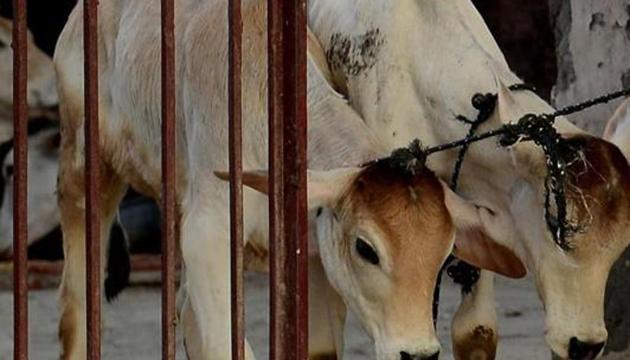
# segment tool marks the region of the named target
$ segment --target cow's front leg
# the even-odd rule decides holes
[[[344,302],[334,289],[330,286],[319,257],[313,257],[309,259],[309,358],[312,360],[323,360],[342,359],[344,348],[344,328],[346,316],[346,308]]]
[[[189,359],[196,360],[231,360],[231,354],[230,250],[228,228],[229,218],[224,211],[225,207],[207,206],[194,200],[184,205],[183,219],[181,232],[182,238],[182,251],[185,275],[185,299],[180,317],[183,325],[186,349]],[[253,360],[254,357],[250,347],[246,343],[246,359]]]
[[[497,319],[494,296],[494,275],[490,272],[482,270],[478,281],[470,293],[462,293],[462,301],[453,319],[451,330],[454,357],[458,360],[490,360],[495,359],[497,344]]]
[[[83,170],[71,167],[68,161],[62,161],[61,175],[59,185],[59,203],[61,215],[61,224],[63,232],[64,263],[60,293],[60,304],[61,316],[59,326],[59,335],[61,343],[61,359],[68,360],[81,360],[86,358],[86,303],[85,294],[86,290],[85,261],[85,223]],[[125,193],[126,185],[111,171],[103,165],[101,171],[103,181],[100,186],[101,224],[100,239],[103,244],[109,237],[109,233],[117,211],[118,205]],[[101,280],[105,262],[101,259]],[[105,254],[104,245],[101,249],[102,258]]]

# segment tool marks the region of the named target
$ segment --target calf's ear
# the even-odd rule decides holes
[[[607,123],[603,138],[608,141],[616,145],[623,153],[627,159],[630,159],[630,99],[628,99],[621,104]]]
[[[504,276],[512,278],[521,278],[526,275],[527,271],[523,263],[512,250],[498,243],[491,238],[482,220],[480,212],[484,210],[454,193],[446,184],[442,183],[445,195],[445,204],[448,209],[456,229],[454,255],[459,258],[479,268],[495,272]]]
[[[331,207],[340,198],[356,177],[360,171],[360,168],[344,168],[335,170],[319,171],[308,170],[307,174],[307,189],[308,209],[310,210],[321,207]],[[267,171],[243,171],[243,184],[257,191],[268,195],[269,191],[269,183]],[[229,173],[225,172],[215,172],[216,176],[225,181],[229,181]]]

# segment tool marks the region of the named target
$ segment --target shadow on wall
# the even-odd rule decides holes
[[[547,0],[513,1],[515,0],[473,0],[473,2],[484,18],[497,42],[504,53],[513,71],[527,82],[535,86],[539,93],[545,100],[549,100],[552,88],[556,84],[557,74],[557,68],[555,44],[555,37],[550,22],[549,4]]]

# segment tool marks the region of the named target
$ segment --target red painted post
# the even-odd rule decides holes
[[[162,0],[162,33],[162,169],[162,221],[163,225],[162,238],[162,360],[175,360],[176,352],[175,329],[176,325],[175,302],[175,260],[176,228],[178,213],[176,209],[176,101],[175,80],[175,17],[174,0]]]
[[[307,127],[306,102],[306,0],[268,0],[269,52],[269,83],[270,191],[271,313],[271,335],[270,360],[305,360],[308,356],[308,283],[306,177],[306,131]]]
[[[27,278],[28,274],[27,253],[27,118],[27,37],[26,0],[13,0],[14,18],[13,35],[13,119],[15,144],[14,159],[15,168],[14,179],[14,196],[13,203],[14,217],[13,221],[14,239],[13,249],[14,277],[14,360],[28,360],[28,291]]]
[[[229,37],[229,80],[228,84],[229,100],[229,154],[230,188],[231,278],[231,320],[232,360],[241,360],[245,359],[244,347],[245,331],[244,302],[243,237],[243,196],[242,173],[242,107],[241,90],[242,34],[243,28],[241,12],[241,0],[230,0],[228,7]]]
[[[85,121],[86,157],[85,175],[86,197],[86,276],[87,284],[86,288],[87,306],[87,355],[89,360],[99,360],[101,347],[101,274],[100,211],[100,172],[98,100],[99,93],[97,31],[98,33],[98,0],[84,0],[84,33],[85,109]]]

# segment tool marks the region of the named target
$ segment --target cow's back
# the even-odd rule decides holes
[[[99,58],[101,133],[104,155],[121,174],[135,187],[156,195],[160,188],[161,114],[161,57],[160,0],[137,0],[133,1],[101,0],[99,14]],[[198,1],[194,0],[183,0],[176,3],[176,53],[178,157],[179,174],[192,175],[202,169],[210,177],[213,170],[227,169],[227,43],[227,0]],[[266,59],[265,10],[260,1],[244,1],[243,13],[245,28],[243,49],[244,79],[243,88],[244,110],[244,163],[247,168],[266,168],[266,144]],[[83,112],[83,50],[82,25],[83,9],[80,3],[72,13],[57,46],[55,58],[63,100],[64,122],[64,136],[72,137],[82,132]],[[81,158],[83,140],[77,137],[76,157]],[[185,184],[187,176],[180,176],[180,184]]]

